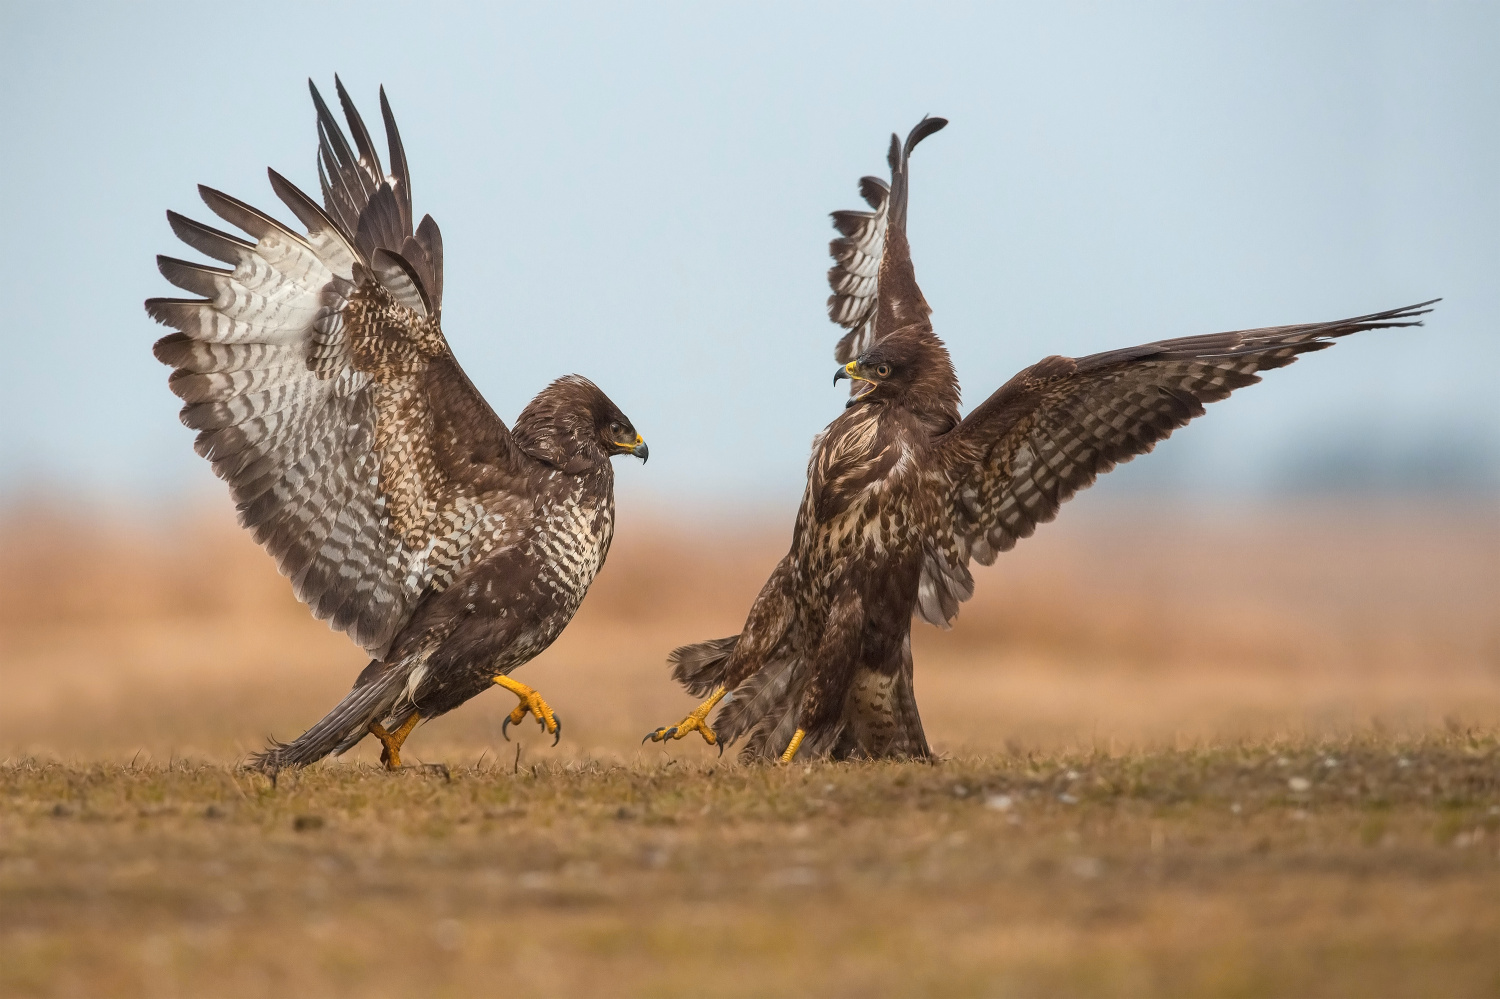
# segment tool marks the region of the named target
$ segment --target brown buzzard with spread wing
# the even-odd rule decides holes
[[[629,419],[591,382],[577,374],[556,380],[531,401],[510,429],[496,416],[452,355],[440,325],[443,281],[442,236],[430,215],[414,226],[407,160],[383,88],[380,97],[391,167],[387,173],[345,88],[335,80],[354,146],[310,82],[317,115],[322,206],[272,170],[271,187],[307,230],[305,236],[229,195],[199,187],[209,209],[253,238],[243,239],[168,212],[170,226],[185,243],[228,268],[158,257],[163,276],[198,299],[149,299],[147,313],[177,331],[155,344],[155,356],[174,369],[168,385],[185,402],[181,420],[198,433],[195,448],[230,486],[241,523],[273,557],[311,611],[367,649],[373,658],[348,696],[301,737],[255,757],[267,769],[308,764],[376,735],[387,767],[399,767],[401,745],[418,722],[444,713],[498,683],[521,698],[507,725],[532,713],[548,732],[561,737],[558,717],[536,692],[508,675],[549,646],[570,620],[607,555],[614,529],[612,455],[649,455]]]
[[[1365,330],[1415,325],[1430,303],[1342,321],[1232,332],[1158,342],[1079,358],[1051,356],[1018,374],[962,420],[959,387],[948,353],[931,328],[929,308],[915,280],[906,234],[909,154],[922,139],[946,126],[944,119],[926,118],[901,143],[893,134],[889,155],[891,183],[866,176],[860,189],[873,212],[836,212],[829,317],[849,331],[837,345],[835,380],[853,379],[847,408],[815,439],[792,545],[758,595],[740,635],[679,648],[671,655],[675,678],[705,702],[678,725],[649,734],[655,742],[696,732],[721,747],[747,737],[741,758],[791,760],[798,752],[823,757],[928,757],[929,751],[914,696],[910,633],[912,615],[945,627],[974,589],[969,560],[986,565],[1056,515],[1062,503],[1116,465],[1146,451],[1236,389],[1259,381],[1258,372],[1291,364],[1299,354],[1326,348],[1338,337]],[[707,717],[720,702],[723,706],[711,727]]]

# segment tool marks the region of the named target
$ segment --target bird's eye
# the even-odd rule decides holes
[[[891,371],[890,366],[886,364],[880,364],[876,369],[877,374],[881,377],[888,377]]]
[[[623,427],[618,423],[612,423],[610,426],[610,432],[613,437],[620,437],[623,433]]]

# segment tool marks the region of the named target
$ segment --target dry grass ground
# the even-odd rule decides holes
[[[935,766],[879,764],[741,768],[697,764],[556,764],[459,770],[452,780],[339,765],[269,784],[220,766],[12,766],[0,771],[0,891],[4,900],[0,979],[7,994],[104,996],[469,995],[1048,995],[1483,996],[1500,990],[1500,748],[1493,738],[1449,738],[1392,746],[1385,741],[1092,756],[963,758]]]
[[[578,619],[553,649],[522,671],[567,719],[566,740],[554,750],[528,729],[518,758],[497,732],[509,699],[497,691],[416,732],[410,756],[452,764],[455,779],[376,772],[370,749],[271,786],[231,767],[267,734],[295,735],[343,692],[363,661],[347,642],[309,619],[255,548],[221,517],[160,517],[156,529],[64,512],[19,512],[0,525],[0,993],[10,995],[949,994],[1500,995],[1500,519],[1491,508],[1177,512],[1139,509],[1104,517],[1085,504],[979,576],[979,592],[952,632],[919,631],[917,693],[940,764],[740,768],[700,745],[640,748],[640,735],[692,706],[666,679],[662,658],[674,644],[731,633],[785,541],[775,531],[627,529]]]

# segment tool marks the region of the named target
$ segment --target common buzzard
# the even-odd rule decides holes
[[[561,721],[538,692],[508,675],[549,646],[571,619],[605,559],[614,531],[612,455],[649,456],[630,420],[588,379],[570,374],[545,387],[507,429],[456,362],[442,331],[443,249],[438,226],[429,215],[414,227],[408,162],[383,88],[379,94],[391,165],[387,174],[348,93],[335,81],[354,146],[309,80],[317,117],[322,206],[272,169],[270,186],[307,230],[305,235],[219,191],[199,186],[211,211],[251,236],[250,241],[168,212],[170,227],[188,245],[228,268],[158,257],[166,280],[200,298],[148,300],[147,313],[178,331],[155,343],[155,356],[174,369],[168,385],[185,403],[180,418],[198,433],[195,449],[229,485],[241,523],[269,553],[317,618],[346,633],[373,657],[348,696],[296,741],[273,745],[253,761],[266,770],[307,764],[376,736],[387,768],[399,767],[401,745],[418,722],[443,714],[496,684],[520,698],[501,730],[532,714],[557,743]]]
[[[962,420],[959,387],[948,353],[929,323],[930,310],[915,280],[906,234],[909,156],[919,141],[945,127],[944,119],[924,118],[901,144],[893,134],[888,158],[892,182],[865,176],[859,186],[872,211],[835,212],[829,315],[848,332],[837,344],[835,380],[852,379],[846,410],[815,439],[792,545],[760,592],[739,635],[680,648],[671,655],[675,678],[705,702],[680,723],[647,735],[656,742],[697,732],[719,748],[748,736],[740,758],[846,757],[928,757],[929,750],[914,697],[910,631],[912,615],[945,627],[973,591],[970,560],[986,565],[1056,516],[1061,504],[1114,466],[1144,452],[1236,389],[1259,381],[1258,372],[1291,364],[1299,354],[1329,347],[1334,339],[1364,330],[1415,325],[1430,303],[1346,320],[1173,339],[1079,358],[1051,356],[1018,374]],[[711,727],[708,714],[723,704]]]

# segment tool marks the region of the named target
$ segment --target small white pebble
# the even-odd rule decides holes
[[[1311,783],[1308,779],[1299,776],[1295,776],[1288,779],[1288,786],[1290,790],[1296,793],[1303,793],[1311,789]]]
[[[1071,769],[1065,772],[1065,778],[1070,781],[1077,780],[1080,776],[1078,772]]]
[[[1289,766],[1291,761],[1283,756],[1277,758],[1276,763],[1278,766],[1283,767]]]
[[[970,793],[967,787],[963,785],[955,785],[952,790],[953,795],[960,798],[965,797]]]
[[[1242,811],[1241,803],[1235,802],[1230,805],[1230,810],[1232,814],[1239,815]]]
[[[1397,765],[1401,768],[1409,768],[1413,763],[1407,758],[1405,756],[1398,758]]]
[[[990,809],[1003,812],[1008,811],[1013,808],[1014,802],[1011,796],[1006,794],[989,795],[985,800],[986,807]]]
[[[1331,756],[1322,760],[1322,765],[1326,768],[1333,768],[1337,766],[1339,761]]]
[[[1078,803],[1079,799],[1071,794],[1063,793],[1058,795],[1057,800],[1062,803],[1070,805]]]

